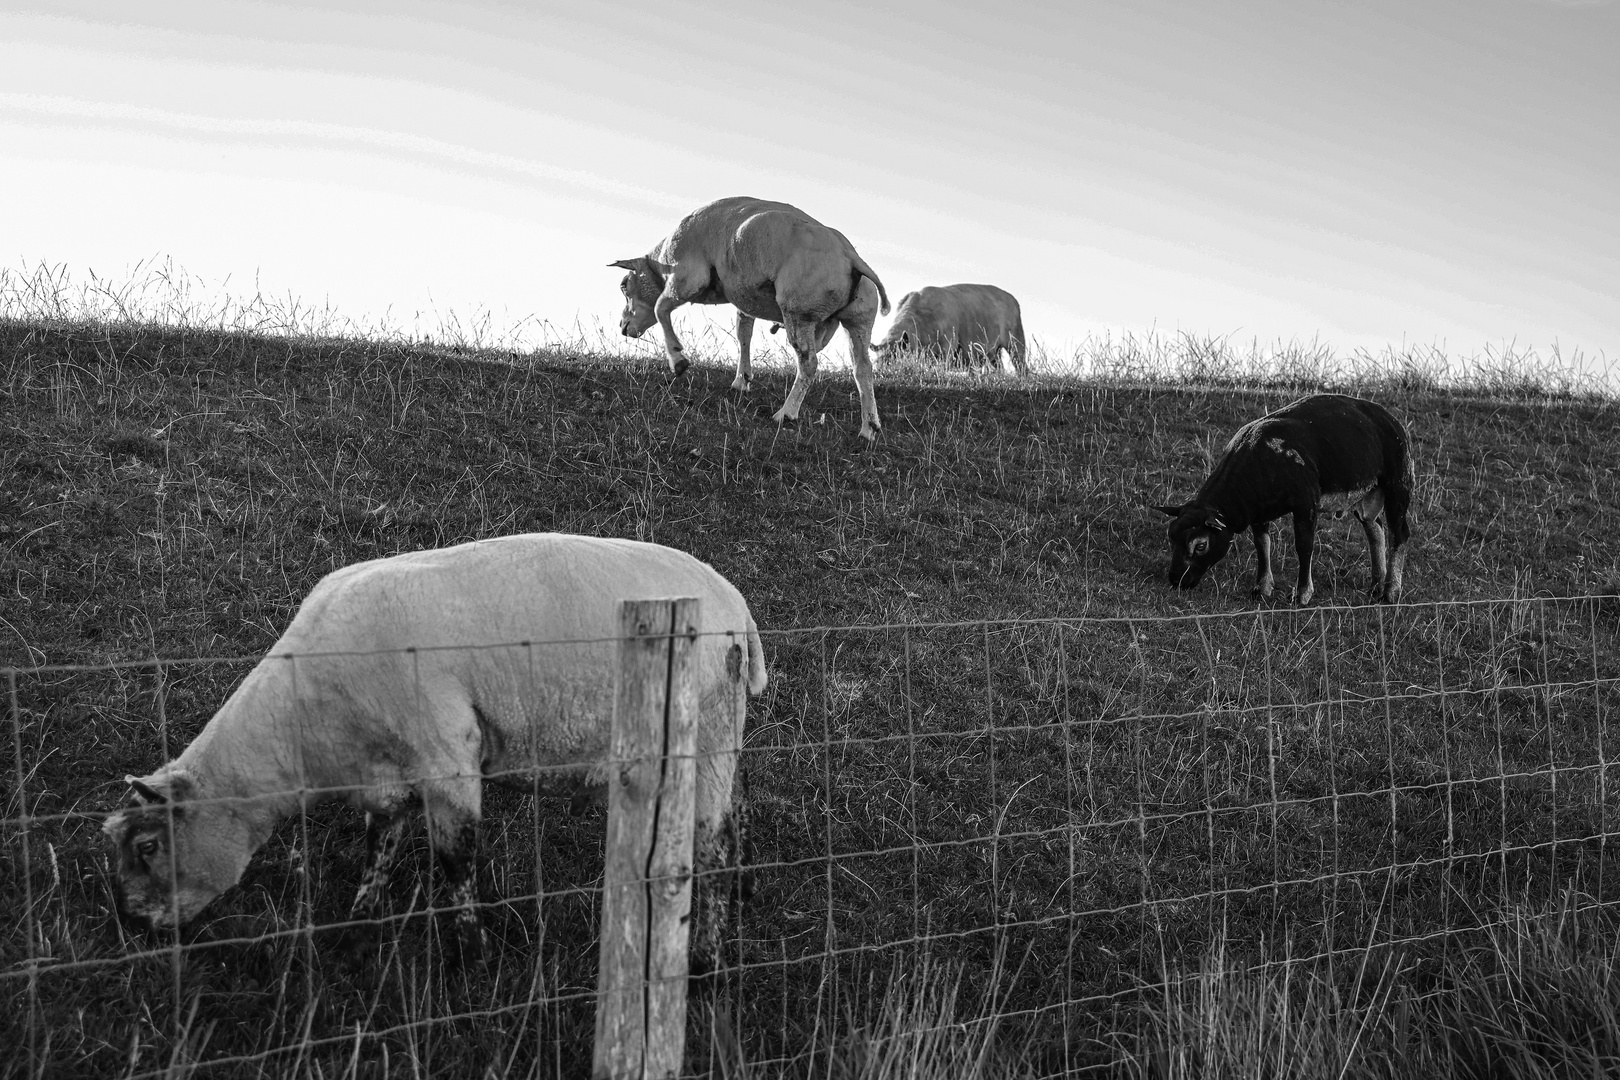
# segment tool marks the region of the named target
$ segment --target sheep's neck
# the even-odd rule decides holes
[[[188,772],[199,785],[199,794],[205,798],[239,800],[234,811],[249,823],[258,843],[263,841],[280,821],[300,810],[338,795],[313,787],[299,730],[306,722],[281,659],[270,657],[261,663],[228,699],[174,765]]]

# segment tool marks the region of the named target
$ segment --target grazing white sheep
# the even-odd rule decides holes
[[[120,907],[127,916],[161,928],[186,923],[239,879],[252,854],[280,822],[306,805],[340,798],[367,810],[370,862],[353,908],[356,920],[374,920],[380,912],[388,872],[409,808],[424,809],[430,841],[451,886],[463,943],[476,950],[481,940],[475,911],[474,866],[484,778],[522,789],[604,783],[617,667],[619,599],[691,595],[702,600],[697,650],[700,719],[697,737],[696,872],[734,867],[742,848],[745,807],[734,807],[734,778],[748,695],[761,693],[767,682],[759,636],[743,596],[713,568],[685,553],[655,544],[559,534],[527,534],[362,562],[331,573],[315,586],[282,636],[179,757],[145,777],[131,777],[132,807],[110,817],[104,829],[117,848]],[[726,896],[724,886],[702,876],[694,897],[693,958],[700,969],[717,960]]]
[[[1005,348],[1017,373],[1028,375],[1027,351],[1019,301],[1008,292],[993,285],[965,284],[927,286],[901,297],[895,318],[882,341],[871,346],[880,359],[908,353],[927,355],[969,370],[978,364],[999,368],[1001,351]]]
[[[732,388],[745,393],[751,386],[750,344],[756,317],[779,323],[798,359],[797,375],[784,403],[773,416],[779,424],[796,423],[804,399],[817,372],[820,354],[840,325],[848,334],[852,366],[862,409],[859,437],[872,442],[880,429],[868,348],[875,317],[891,310],[884,286],[847,238],[792,205],[749,197],[728,197],[689,213],[649,255],[608,264],[627,271],[619,286],[626,300],[620,322],[622,335],[640,338],[655,322],[661,326],[672,374],[680,377],[689,364],[674,328],[670,314],[685,303],[732,304],[737,310],[739,362]]]

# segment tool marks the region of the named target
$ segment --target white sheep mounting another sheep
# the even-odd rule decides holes
[[[701,637],[694,652],[699,699],[693,952],[699,971],[717,964],[728,888],[710,872],[735,868],[744,845],[745,808],[733,797],[748,696],[764,690],[766,675],[758,632],[743,596],[713,568],[685,553],[655,544],[559,534],[526,534],[383,558],[336,570],[317,583],[285,632],[179,757],[143,778],[130,777],[131,807],[110,817],[104,829],[116,846],[119,906],[127,916],[155,927],[183,925],[238,881],[252,854],[285,818],[320,801],[343,799],[367,811],[369,863],[352,911],[355,921],[376,920],[381,910],[389,868],[410,809],[424,809],[430,843],[449,882],[463,946],[478,949],[481,939],[475,907],[474,868],[484,778],[524,790],[604,784],[615,690],[619,599],[693,595],[701,600]]]

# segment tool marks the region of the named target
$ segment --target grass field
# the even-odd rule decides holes
[[[495,796],[488,835],[495,958],[483,971],[445,972],[426,917],[393,923],[374,967],[344,969],[299,927],[342,918],[358,878],[359,816],[330,809],[284,827],[178,954],[126,936],[110,914],[99,818],[122,798],[122,775],[145,772],[185,745],[324,572],[360,559],[515,531],[556,530],[658,541],[705,558],[743,591],[765,635],[772,685],[751,710],[749,748],[759,889],[739,923],[732,974],[693,1018],[693,1060],[751,1074],[881,1075],[894,1032],[994,1017],[941,1044],[940,1074],[1048,1075],[1089,1067],[1131,1075],[1336,1075],[1333,1053],[1423,1073],[1495,1059],[1444,1034],[1490,1032],[1477,1010],[1536,999],[1525,984],[1611,994],[1614,800],[1605,725],[1615,706],[1620,414],[1607,397],[1535,394],[1535,373],[1503,369],[1446,390],[1422,369],[1366,371],[1362,387],[1409,423],[1418,467],[1406,606],[1359,607],[1370,577],[1360,531],[1348,517],[1321,532],[1316,607],[1251,606],[1252,554],[1243,542],[1200,590],[1176,594],[1163,583],[1164,519],[1144,506],[1188,496],[1234,427],[1301,394],[1299,385],[1257,387],[1206,356],[1100,379],[971,379],[917,372],[879,382],[882,442],[863,449],[848,375],[822,379],[798,429],[779,431],[764,416],[785,394],[786,373],[769,371],[740,403],[716,361],[672,385],[656,367],[587,351],[472,355],[391,341],[12,321],[0,324],[0,665],[16,668],[0,883],[0,925],[1,1071],[19,1075],[185,1074],[199,1062],[239,1058],[198,1075],[584,1075],[589,1068],[602,819],[569,820],[564,800]],[[1285,1007],[1317,1018],[1320,1072],[1255,1065]],[[395,882],[398,910],[421,910],[431,879],[420,836]],[[1592,1030],[1566,1009],[1565,1026],[1524,1014],[1497,1035]],[[1613,1034],[1588,1046],[1600,1067],[1616,1067]],[[1197,1036],[1223,1016],[1231,1053]],[[1517,978],[1499,999],[1454,990]],[[110,667],[155,657],[209,662]]]

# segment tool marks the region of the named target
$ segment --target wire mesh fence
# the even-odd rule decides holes
[[[1576,894],[1589,907],[1615,904],[1612,740],[1605,736],[1620,679],[1615,598],[1569,597],[1147,617],[812,628],[763,633],[771,684],[751,705],[743,761],[750,809],[746,899],[730,924],[723,968],[692,1001],[689,1071],[741,1060],[765,1074],[822,1070],[851,1026],[897,979],[933,964],[958,972],[977,991],[954,1003],[954,1024],[992,1023],[1032,1048],[1036,1075],[1063,1075],[1086,1063],[1087,1038],[1121,1024],[1144,987],[1221,946],[1346,966],[1390,948],[1431,963],[1518,907]],[[13,763],[3,802],[0,955],[4,1072],[19,1075],[394,1075],[412,1069],[503,1076],[583,1076],[590,1060],[602,863],[601,812],[534,784],[560,761],[539,761],[485,788],[481,913],[488,943],[482,964],[455,963],[439,879],[420,829],[407,839],[375,945],[358,962],[334,949],[364,870],[364,821],[337,801],[292,813],[258,850],[240,882],[175,939],[128,930],[117,920],[102,822],[124,797],[123,774],[149,772],[190,742],[252,661],[191,659],[6,670]],[[524,645],[541,669],[568,645]]]

